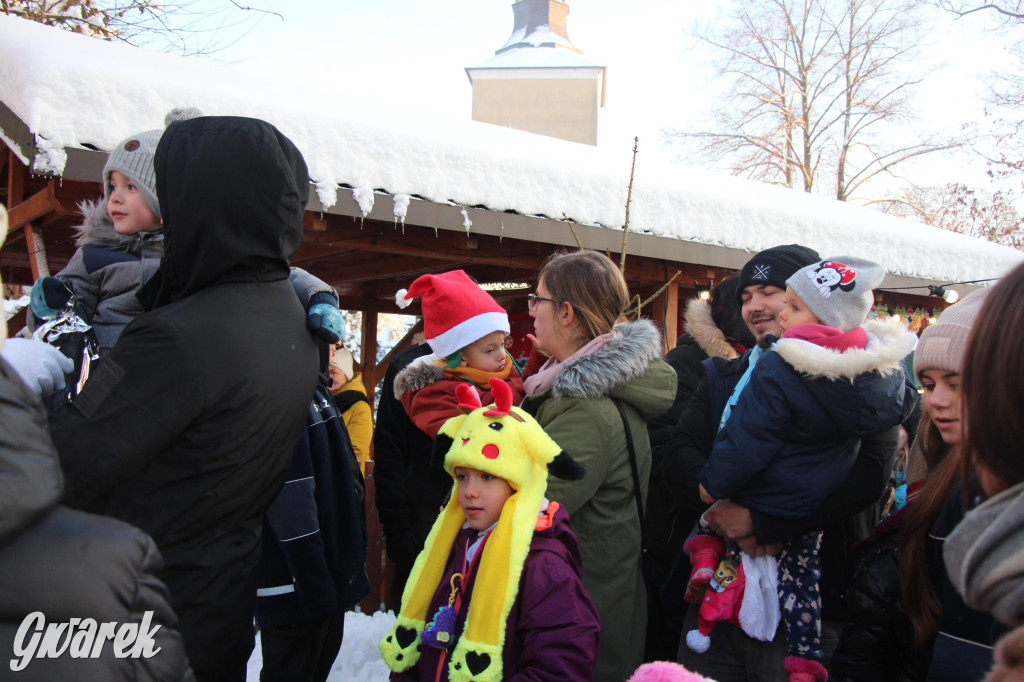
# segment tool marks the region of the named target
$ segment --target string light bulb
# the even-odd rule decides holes
[[[941,298],[949,304],[956,303],[959,299],[959,293],[952,289],[947,289],[939,285],[928,285],[929,295],[935,296]]]

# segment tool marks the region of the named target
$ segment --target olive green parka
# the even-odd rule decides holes
[[[548,498],[564,505],[570,514],[570,523],[579,540],[583,561],[583,581],[601,616],[602,630],[596,681],[623,682],[642,662],[646,624],[646,596],[641,569],[640,528],[623,421],[612,399],[618,400],[624,409],[635,448],[642,493],[645,502],[652,455],[645,422],[669,410],[676,395],[676,372],[662,360],[662,338],[654,324],[647,319],[617,324],[607,344],[592,353],[565,362],[549,390],[526,397],[522,405],[575,461],[587,469],[584,479],[572,482],[549,476]]]

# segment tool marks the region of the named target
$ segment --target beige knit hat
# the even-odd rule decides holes
[[[916,377],[920,380],[922,372],[929,369],[940,369],[958,373],[962,372],[967,342],[971,328],[990,288],[984,288],[970,294],[944,312],[935,325],[928,327],[922,334],[914,357],[913,366]]]

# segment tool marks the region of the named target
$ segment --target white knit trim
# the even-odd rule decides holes
[[[503,312],[486,312],[467,319],[435,337],[426,339],[428,344],[436,355],[445,358],[487,335],[497,330],[509,334],[510,328],[507,314]]]

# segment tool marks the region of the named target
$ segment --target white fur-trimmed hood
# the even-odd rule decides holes
[[[630,382],[642,376],[653,362],[662,357],[662,340],[661,335],[654,323],[645,318],[616,325],[607,344],[594,352],[566,362],[552,384],[552,397],[559,398],[566,397],[592,399],[608,395],[614,388]]]
[[[780,339],[772,348],[791,366],[802,375],[812,378],[823,378],[834,380],[842,378],[852,380],[856,377],[871,372],[877,372],[884,377],[902,368],[901,361],[915,349],[918,338],[900,321],[890,318],[884,321],[874,320],[866,322],[863,326],[868,333],[868,340],[866,349],[851,349],[841,353],[801,339]]]
[[[727,359],[737,358],[739,354],[728,341],[724,333],[715,325],[710,306],[706,301],[695,297],[687,303],[684,317],[686,324],[686,331],[702,350],[710,357],[721,357]]]
[[[396,399],[400,399],[407,392],[420,390],[444,378],[443,370],[435,365],[439,356],[429,354],[417,358],[398,373],[394,380],[393,390]]]

